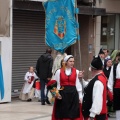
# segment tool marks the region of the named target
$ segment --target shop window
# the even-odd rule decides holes
[[[111,51],[115,49],[115,16],[113,15],[110,15],[106,16],[102,16],[101,19],[101,45],[102,47],[107,49]]]

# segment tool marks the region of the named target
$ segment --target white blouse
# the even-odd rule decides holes
[[[35,79],[37,79],[38,78],[36,74],[34,73],[27,72],[25,75],[24,80],[25,80],[25,84],[23,90],[23,92],[24,94],[29,93],[33,85]],[[33,75],[34,77],[34,79],[31,83],[30,85],[28,82],[28,81]]]
[[[107,84],[110,91],[113,92],[113,86],[114,82],[113,71],[113,65],[110,72],[109,80],[108,78],[108,84]],[[117,66],[116,71],[116,78],[119,79],[120,79],[120,62]]]
[[[78,92],[79,96],[79,98],[82,102],[83,95],[82,94],[82,86],[80,82],[79,81],[78,76],[79,72],[80,71],[76,70],[77,75],[76,78],[76,88]],[[57,82],[57,89],[60,89],[60,70],[59,68],[56,72],[55,76],[54,77],[54,78]],[[66,67],[65,71],[66,75],[70,75],[71,73],[71,69],[67,69]]]
[[[94,85],[93,88],[93,94],[92,99],[93,101],[92,106],[90,110],[90,115],[91,117],[95,117],[95,115],[99,115],[102,110],[103,102],[103,93],[104,87],[102,82],[98,80],[97,80]]]
[[[99,115],[102,110],[103,102],[103,93],[104,87],[102,82],[98,80],[94,83],[93,89],[92,100],[92,105],[89,111],[90,111],[90,115],[88,116],[92,117],[96,117],[94,116]],[[86,88],[89,84],[89,83],[85,86]],[[97,75],[100,74],[99,72]],[[94,75],[93,79],[95,77]],[[90,80],[89,81],[90,83]]]

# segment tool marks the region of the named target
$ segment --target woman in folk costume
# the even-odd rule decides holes
[[[107,78],[108,79],[110,74],[112,63],[112,62],[111,58],[107,58],[109,59],[105,59],[103,71],[105,75]]]
[[[61,97],[56,98],[55,103],[53,108],[52,119],[53,120],[83,120],[80,108],[80,104],[82,100],[82,87],[79,81],[78,77],[79,71],[74,68],[74,57],[71,55],[67,55],[64,59],[65,64],[65,68],[62,68],[56,71],[55,75],[55,79],[57,82],[57,89],[61,89],[59,88],[63,89],[59,91]]]
[[[28,72],[26,73],[24,78],[25,82],[23,88],[19,97],[21,100],[27,100],[28,102],[31,101],[34,95],[34,90],[33,86],[34,80],[38,78],[34,71],[34,68],[32,67],[30,67]]]
[[[104,73],[108,80],[109,78],[109,77],[112,65],[112,61],[111,58],[109,58],[105,59],[105,61],[103,71]],[[110,117],[109,111],[112,109],[113,97],[112,93],[110,92],[108,88],[107,89],[107,100],[108,112],[107,116]]]
[[[111,69],[110,74],[108,81],[108,86],[109,90],[113,93],[113,107],[116,113],[116,120],[120,120],[120,52],[118,52],[116,56],[117,56],[117,62],[113,65]]]
[[[118,59],[117,53],[120,52],[120,50],[114,50],[111,54],[111,56],[110,56],[114,65],[116,63],[118,62],[117,58]]]

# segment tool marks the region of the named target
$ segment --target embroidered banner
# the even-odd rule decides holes
[[[64,53],[65,49],[76,42],[77,36],[77,31],[75,15],[75,0],[50,0],[48,1],[43,3],[43,5],[45,9],[46,15],[45,32],[45,36],[46,44],[52,48],[62,53]]]
[[[1,54],[0,57],[0,93],[1,97],[0,98],[3,99],[4,97],[4,87],[3,76],[2,67],[1,58]]]

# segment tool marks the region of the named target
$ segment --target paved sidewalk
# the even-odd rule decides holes
[[[41,103],[36,101],[32,102],[22,102],[19,100],[14,100],[10,103],[8,103],[0,104],[0,120],[51,120],[52,106],[46,105],[42,106],[44,105],[41,105]],[[115,116],[113,113],[112,118],[109,118],[109,120],[115,120]]]
[[[52,106],[46,105],[42,106],[40,102],[22,102],[19,100],[14,100],[16,101],[11,101],[13,102],[9,103],[0,104],[0,120],[51,120]]]

